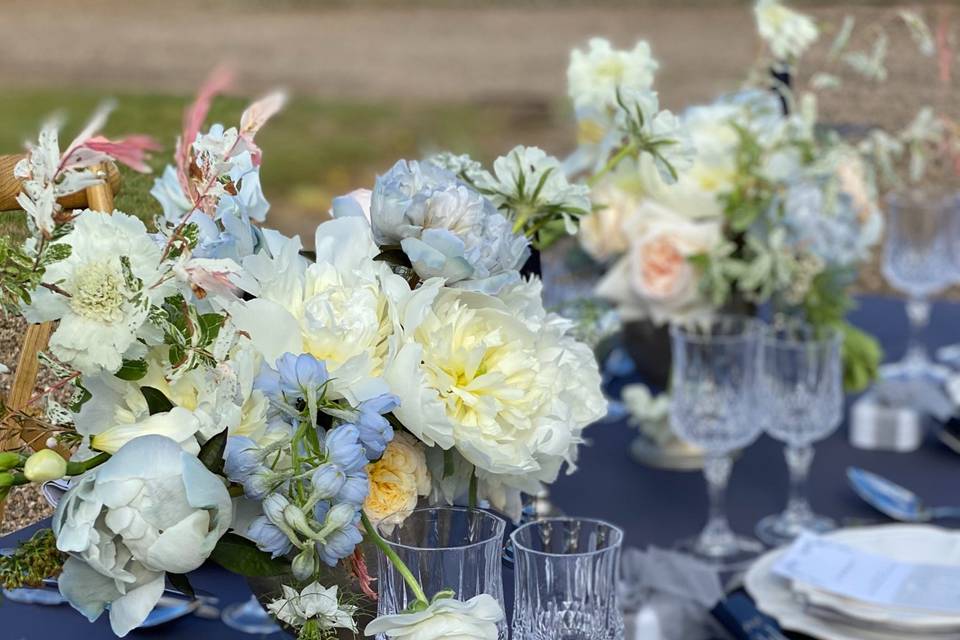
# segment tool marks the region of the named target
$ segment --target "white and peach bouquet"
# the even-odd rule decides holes
[[[578,148],[566,161],[569,178],[590,184],[594,213],[579,220],[580,245],[605,271],[595,293],[616,305],[624,322],[695,323],[732,306],[743,309],[770,303],[775,313],[802,317],[818,326],[836,326],[844,332],[845,383],[849,389],[862,389],[874,378],[881,354],[877,342],[845,321],[853,303],[849,290],[882,234],[883,220],[878,204],[875,164],[862,148],[818,123],[816,94],[792,90],[789,81],[801,56],[819,35],[813,20],[772,0],[760,0],[755,7],[759,33],[767,47],[746,85],[707,104],[688,107],[677,116],[661,113],[652,86],[658,65],[645,42],[621,52],[604,40],[592,39],[586,49],[572,52],[568,74],[569,94],[578,118]],[[645,144],[630,121],[661,132],[668,141],[653,139],[650,153],[637,153]]]
[[[0,455],[0,488],[67,477],[70,487],[57,506],[48,548],[65,598],[92,621],[108,609],[113,631],[122,637],[143,622],[169,583],[188,589],[185,575],[209,559],[245,575],[293,574],[271,611],[307,639],[326,637],[336,629],[358,630],[356,597],[325,581],[331,567],[344,566],[358,592],[373,594],[360,544],[365,537],[379,540],[378,523],[397,523],[419,500],[492,508],[519,520],[524,498],[575,467],[585,428],[607,412],[592,350],[572,336],[570,322],[543,309],[540,279],[519,274],[530,254],[530,240],[549,227],[569,228],[589,209],[588,189],[567,183],[558,162],[534,148],[517,148],[486,173],[465,160],[456,172],[436,162],[399,161],[372,186],[335,200],[332,219],[317,226],[312,259],[304,257],[301,241],[261,226],[269,208],[260,186],[256,132],[283,106],[283,94],[271,94],[247,108],[237,127],[202,126],[209,104],[226,79],[217,75],[187,112],[175,159],[152,188],[161,210],[149,228],[140,218],[117,211],[63,211],[55,199],[102,178],[82,172],[94,159],[142,162],[143,144],[80,141],[60,155],[54,125],[46,128],[24,164],[31,169],[24,202],[35,234],[22,246],[2,245],[13,266],[3,288],[4,304],[33,322],[58,321],[44,359],[60,376],[56,392],[75,391],[68,404],[42,393],[46,418],[2,407],[8,424],[46,424],[49,449]],[[439,638],[431,629],[462,630],[459,637],[492,638],[504,613],[491,597],[458,601],[455,594],[428,594],[411,584],[420,598],[413,609],[371,622],[365,633]]]

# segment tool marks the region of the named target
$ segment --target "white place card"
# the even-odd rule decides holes
[[[772,567],[773,574],[842,596],[877,605],[960,615],[960,566],[926,565],[901,562],[879,555],[861,551],[853,547],[810,534],[798,538]]]

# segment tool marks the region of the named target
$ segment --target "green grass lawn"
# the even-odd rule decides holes
[[[322,216],[333,196],[360,187],[370,187],[377,173],[382,173],[399,158],[417,158],[430,151],[449,149],[488,161],[516,144],[561,145],[572,136],[565,106],[524,101],[475,104],[427,104],[353,102],[294,97],[285,110],[263,128],[257,139],[264,152],[261,183],[272,206],[270,225],[285,230],[297,216]],[[34,139],[43,120],[59,110],[68,118],[61,142],[65,145],[104,97],[100,94],[49,90],[7,93],[0,105],[0,153],[12,153],[22,149],[25,140]],[[165,148],[151,161],[156,172],[170,162],[184,109],[190,96],[114,94],[117,105],[104,132],[109,136],[143,132],[155,137]],[[160,210],[148,192],[155,177],[124,170],[122,190],[116,202],[117,208],[150,221]],[[249,99],[232,96],[217,98],[207,122],[235,126]],[[22,213],[0,213],[0,233],[22,233]]]

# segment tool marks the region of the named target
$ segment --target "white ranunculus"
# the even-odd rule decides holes
[[[309,620],[316,620],[321,631],[339,628],[349,629],[356,634],[357,630],[353,616],[357,609],[354,605],[340,605],[337,585],[326,588],[314,581],[299,592],[286,585],[281,585],[283,597],[272,601],[267,608],[277,619],[299,629]]]
[[[259,283],[259,298],[233,305],[231,311],[235,324],[250,335],[253,345],[269,364],[285,353],[308,353],[326,362],[333,379],[331,389],[340,390],[353,404],[389,391],[379,378],[394,349],[392,338],[402,324],[406,325],[425,312],[441,281],[427,281],[414,292],[402,277],[393,273],[385,262],[373,260],[381,252],[374,242],[369,225],[359,217],[345,217],[322,223],[316,231],[316,264],[295,259],[299,240],[292,240],[272,258],[261,253],[244,260],[244,267]]]
[[[148,234],[143,223],[135,217],[119,212],[111,214],[86,210],[79,213],[72,229],[60,242],[71,247],[70,256],[47,267],[43,281],[64,290],[70,297],[40,287],[32,293],[32,303],[24,309],[24,316],[30,322],[61,320],[50,341],[51,351],[60,359],[86,374],[104,369],[111,372],[120,369],[124,357],[143,356],[143,346],[138,339],[157,344],[162,341],[162,333],[147,320],[149,304],[158,304],[173,291],[173,283],[157,284],[161,279],[160,260],[161,250]],[[126,275],[132,275],[138,282],[132,286]],[[125,274],[123,259],[129,264],[129,274]]]
[[[401,403],[394,413],[403,425],[429,446],[454,447],[478,470],[482,480],[530,493],[538,490],[541,482],[554,482],[564,461],[573,466],[584,427],[606,414],[606,403],[602,395],[597,364],[590,349],[570,336],[571,323],[543,310],[538,279],[509,286],[497,297],[454,289],[443,289],[419,326],[404,333],[405,343],[384,374]]]
[[[572,49],[567,73],[568,93],[576,108],[595,108],[602,111],[616,109],[618,89],[646,90],[651,88],[658,65],[657,61],[653,58],[649,44],[645,41],[639,41],[632,50],[616,50],[606,38],[591,38],[586,50]]]
[[[481,594],[464,602],[451,598],[437,598],[424,611],[381,616],[368,624],[364,632],[367,637],[382,634],[391,639],[414,640],[497,640],[499,632],[498,625],[504,618],[504,612],[496,599],[487,594]]]
[[[70,554],[59,580],[60,591],[73,607],[94,621],[109,604],[112,630],[120,637],[142,623],[161,597],[164,587],[165,572],[185,573],[200,567],[229,526],[232,515],[231,499],[221,479],[210,472],[193,456],[182,451],[176,442],[161,436],[145,436],[129,442],[109,460],[80,479],[60,501],[52,524],[60,550]]]
[[[724,239],[719,221],[692,221],[652,201],[646,201],[628,227],[628,233],[631,238],[630,249],[601,280],[597,287],[597,295],[616,303],[623,319],[650,319],[657,323],[672,321],[681,322],[695,319],[711,312],[711,306],[700,285],[700,273],[688,259],[693,255],[710,252]]]
[[[818,38],[818,30],[815,22],[808,16],[787,8],[778,0],[757,0],[754,9],[759,36],[766,42],[775,58],[782,61],[793,62],[803,54]]]

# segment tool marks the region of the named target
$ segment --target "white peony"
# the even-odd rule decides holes
[[[569,95],[576,109],[593,107],[602,111],[617,108],[617,89],[632,89],[643,90],[651,88],[658,65],[657,61],[653,58],[649,44],[645,41],[639,41],[630,51],[614,49],[610,41],[604,38],[591,38],[586,50],[572,49],[567,74]]]
[[[283,597],[272,601],[267,608],[277,619],[296,628],[301,628],[310,620],[315,620],[320,630],[340,628],[349,629],[356,634],[357,630],[353,616],[357,609],[355,605],[344,605],[339,602],[337,585],[327,588],[313,581],[299,592],[286,585],[281,585]]]
[[[382,634],[391,639],[414,640],[497,640],[499,633],[498,625],[504,618],[504,612],[496,599],[487,594],[481,594],[464,602],[451,598],[437,598],[423,611],[380,616],[368,624],[364,632],[367,637]]]
[[[757,0],[754,9],[759,36],[766,42],[775,58],[782,61],[793,62],[803,54],[818,38],[818,29],[812,18],[785,7],[779,0]]]
[[[657,323],[690,321],[708,314],[713,310],[709,300],[702,291],[699,272],[689,259],[693,255],[710,252],[723,241],[722,230],[719,221],[692,221],[648,200],[629,224],[627,231],[631,239],[630,249],[601,280],[597,287],[597,295],[616,303],[624,320],[649,318]]]
[[[161,250],[149,236],[143,223],[135,217],[119,212],[110,214],[86,210],[79,213],[72,230],[60,242],[72,248],[68,258],[54,263],[46,269],[43,282],[59,288],[65,295],[41,287],[32,293],[32,303],[24,309],[24,316],[30,322],[61,320],[50,341],[51,350],[58,358],[86,374],[103,369],[111,372],[120,369],[124,357],[141,357],[145,350],[138,338],[155,345],[162,341],[162,333],[148,321],[149,306],[158,304],[173,291],[173,283],[159,284],[163,276],[160,266]],[[124,260],[130,267],[125,273]]]
[[[123,636],[141,624],[159,600],[164,590],[165,572],[185,573],[200,567],[229,526],[232,515],[231,499],[221,479],[210,472],[193,456],[182,451],[176,442],[161,436],[145,436],[129,442],[109,460],[83,477],[68,491],[59,504],[52,524],[59,549],[70,554],[59,580],[60,591],[71,605],[93,621],[109,606],[111,626],[115,634]]]
[[[408,324],[425,311],[440,285],[440,281],[427,281],[414,292],[402,277],[393,273],[385,262],[373,260],[381,252],[374,242],[369,225],[360,217],[347,217],[329,221],[319,226],[316,233],[316,263],[309,265],[297,255],[299,239],[289,240],[272,256],[260,254],[246,258],[244,268],[259,282],[258,299],[234,304],[230,309],[236,326],[250,335],[253,345],[269,364],[285,353],[308,353],[325,362],[333,378],[331,385],[355,404],[388,391],[380,376],[394,349],[393,338],[402,323]]]
[[[429,446],[452,447],[477,468],[478,474],[489,486],[503,486],[514,492],[537,492],[541,482],[554,482],[564,461],[573,467],[584,427],[606,414],[597,364],[590,349],[569,336],[570,322],[543,310],[540,281],[533,280],[506,287],[499,297],[453,289],[443,289],[419,326],[404,329],[405,343],[384,374],[401,403],[394,413],[405,427]],[[511,497],[506,491],[501,496],[488,496],[497,508],[503,508]]]

